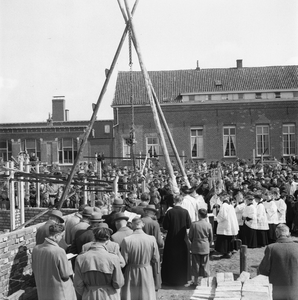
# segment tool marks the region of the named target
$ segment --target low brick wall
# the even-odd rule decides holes
[[[37,229],[44,223],[40,223],[48,220],[48,215],[41,216],[44,217],[34,221],[39,223],[19,230],[0,234],[0,299],[4,299],[15,300],[19,299],[24,300],[37,300],[36,288],[34,288],[34,279],[32,275],[31,259],[31,255],[33,248],[35,245],[35,237]],[[44,209],[32,208],[27,208],[26,213],[34,216]],[[76,210],[72,209],[62,209],[63,214],[65,219]],[[0,218],[6,215],[2,212],[11,213],[8,211],[0,211]],[[8,217],[9,225],[11,220]]]
[[[10,230],[10,210],[0,210],[0,231],[5,232],[3,231]],[[29,207],[31,208],[25,208],[25,220],[26,222],[43,211],[48,210],[45,208],[33,208]],[[30,226],[44,222],[48,220],[48,214],[44,214],[31,223],[27,225]],[[78,210],[74,209],[70,209],[64,208],[60,210],[64,213],[62,214],[65,215],[71,214]],[[20,210],[16,208],[16,227],[20,226]]]

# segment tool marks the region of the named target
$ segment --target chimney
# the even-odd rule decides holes
[[[199,64],[199,60],[197,60],[197,65],[196,70],[200,70]]]
[[[241,69],[243,67],[242,64],[242,59],[237,59],[236,62],[237,65],[237,69]]]
[[[65,101],[64,97],[66,96],[53,96],[52,103],[52,117],[53,121],[65,121]]]
[[[67,108],[65,111],[65,121],[69,121],[69,111]]]

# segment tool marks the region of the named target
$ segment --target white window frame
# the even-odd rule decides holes
[[[131,146],[127,145],[127,140],[130,138],[128,137],[123,137],[122,140],[122,146],[123,160],[127,160],[131,159]]]
[[[0,149],[0,158],[2,158],[4,162],[10,161],[9,160],[12,154],[12,144],[10,140],[1,140],[1,142],[0,147],[3,142],[3,146],[5,143],[5,147],[1,148]]]
[[[40,158],[41,153],[40,140],[36,139],[28,139],[21,140],[21,147],[22,151],[26,151],[30,156],[33,152],[37,158],[41,159]]]
[[[77,154],[77,139],[71,138],[59,138],[58,141],[58,156],[59,164],[73,164],[76,156]],[[67,145],[67,141],[68,143],[70,140],[71,144]],[[70,158],[65,156],[69,156],[66,154],[70,154]]]
[[[223,129],[223,156],[226,157],[235,157],[237,156],[236,141],[236,126],[224,126]],[[228,150],[228,156],[226,153]],[[234,146],[234,150],[233,148]]]
[[[159,155],[160,152],[159,147],[160,149],[158,137],[156,136],[149,136],[151,137],[146,137],[146,155],[149,155],[150,158],[149,150],[150,151],[151,149],[152,153],[152,157],[154,157],[154,155]]]
[[[270,156],[270,130],[269,125],[257,125],[256,128],[256,156],[260,157],[261,156]],[[264,154],[264,152],[268,147],[268,149]],[[268,144],[266,148],[266,143]],[[260,137],[260,141],[259,139]]]
[[[296,128],[295,124],[283,124],[282,131],[283,129],[283,156],[291,156],[296,154]],[[294,144],[294,147],[291,147],[291,143]]]
[[[195,127],[190,129],[190,146],[191,158],[198,159],[203,159],[204,157],[204,136],[203,127]],[[193,148],[196,144],[196,151],[195,149],[196,154],[194,156],[193,153]]]

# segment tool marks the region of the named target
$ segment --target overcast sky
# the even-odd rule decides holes
[[[52,112],[52,96],[65,96],[67,109],[71,120],[90,120],[92,112],[92,104],[97,101],[105,79],[105,69],[109,67],[113,58],[125,25],[116,0],[0,0],[0,123],[29,122],[47,121],[48,114]],[[243,59],[243,67],[286,65],[298,65],[298,0],[140,0],[134,19],[137,35],[147,70],[195,69],[198,60],[201,68],[225,68],[236,67],[236,59]],[[99,110],[98,119],[109,119],[113,118],[111,106],[115,88],[117,71],[129,71],[128,58],[128,44],[126,41],[120,56],[109,86]],[[139,70],[138,58],[134,52],[133,70]],[[135,1],[129,0],[131,7]]]

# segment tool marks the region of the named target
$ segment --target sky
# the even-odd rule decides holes
[[[117,0],[0,0],[0,123],[45,122],[52,110],[52,96],[65,96],[65,108],[69,110],[69,120],[90,120],[92,113],[92,102],[96,104],[105,80],[105,69],[109,68],[121,38],[125,25]],[[198,61],[200,68],[226,68],[235,67],[237,59],[243,59],[243,67],[290,65],[298,65],[298,0],[139,0],[133,20],[145,66],[149,71],[166,70],[195,69]],[[113,100],[117,75],[118,71],[129,71],[128,41],[123,47],[106,92],[99,108],[97,120],[113,119],[111,104]],[[133,70],[140,70],[137,54],[133,51]],[[127,0],[131,7],[135,0]]]

